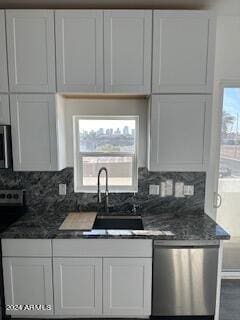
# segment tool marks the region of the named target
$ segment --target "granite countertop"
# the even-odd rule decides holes
[[[39,213],[29,212],[23,216],[0,235],[1,238],[45,239],[57,239],[64,238],[68,239],[75,238],[138,238],[146,238],[164,240],[226,240],[230,239],[229,234],[225,231],[207,215],[203,213],[146,213],[141,214],[143,222],[144,230],[135,232],[130,230],[128,231],[121,231],[121,235],[115,230],[111,231],[105,230],[96,230],[86,232],[82,231],[60,231],[58,230],[68,213],[58,212]]]

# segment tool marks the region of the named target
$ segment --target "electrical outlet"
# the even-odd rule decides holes
[[[166,180],[165,187],[166,196],[172,196],[173,194],[173,180]]]
[[[165,197],[166,195],[166,182],[161,182],[161,194],[160,192],[161,196],[161,197]]]
[[[152,195],[159,195],[159,185],[150,185],[149,188],[149,194]]]
[[[175,185],[175,197],[178,198],[183,198],[184,196],[184,183],[182,182],[176,182]]]
[[[66,184],[59,184],[59,195],[66,195]]]
[[[194,194],[194,185],[185,185],[184,188],[184,195],[187,196],[193,196]]]

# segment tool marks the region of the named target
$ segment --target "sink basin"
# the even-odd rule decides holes
[[[97,216],[97,217],[93,226],[93,229],[115,229],[120,230],[118,229],[133,230],[141,230],[145,229],[143,227],[142,220],[141,216]]]

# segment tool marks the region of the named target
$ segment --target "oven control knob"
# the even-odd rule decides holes
[[[0,198],[3,199],[7,196],[3,193],[1,195],[0,193]]]
[[[14,194],[13,197],[14,199],[18,199],[19,197],[19,195],[18,194]]]
[[[11,199],[12,198],[12,194],[7,194],[7,199]]]

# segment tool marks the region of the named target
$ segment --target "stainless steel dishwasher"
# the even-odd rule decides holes
[[[215,314],[216,293],[219,241],[174,241],[154,241],[153,283],[153,292],[152,315],[155,316],[211,316]]]

